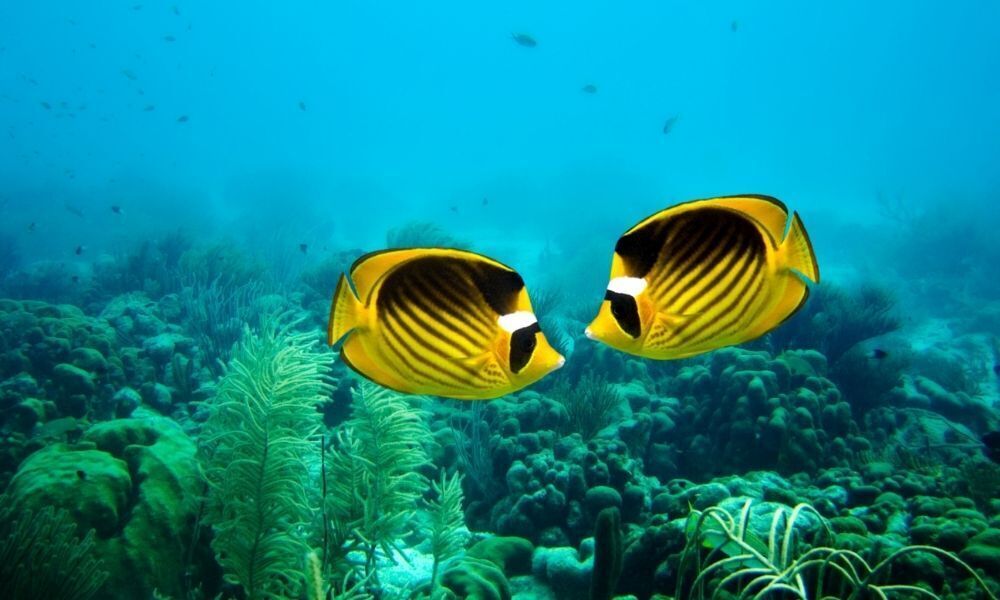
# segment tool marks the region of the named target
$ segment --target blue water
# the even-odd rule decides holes
[[[98,251],[175,225],[198,232],[282,229],[297,237],[371,246],[386,228],[414,216],[492,233],[518,228],[535,239],[588,222],[629,224],[675,200],[751,191],[775,195],[805,213],[821,252],[845,243],[834,224],[870,220],[877,193],[901,196],[909,206],[955,199],[955,210],[976,211],[997,192],[1000,127],[1000,50],[995,31],[1000,9],[994,2],[962,2],[954,6],[913,2],[813,4],[670,3],[506,3],[496,6],[300,2],[283,8],[269,3],[162,3],[138,1],[95,4],[67,2],[11,3],[0,18],[0,123],[5,131],[0,160],[6,232],[22,235],[28,222],[37,221],[40,235],[22,240],[25,255],[72,260],[77,243]],[[512,43],[511,32],[529,32],[539,44],[529,49]],[[86,212],[83,222],[62,208],[66,202]],[[115,220],[110,204],[121,204],[129,218]],[[675,128],[665,137],[661,126],[678,115]],[[593,96],[579,91],[588,82],[599,88]]]

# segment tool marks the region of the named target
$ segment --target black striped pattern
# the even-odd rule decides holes
[[[649,293],[659,312],[672,316],[677,322],[651,332],[646,341],[647,346],[661,350],[674,349],[685,352],[692,349],[718,347],[751,326],[767,303],[767,246],[762,233],[754,223],[734,212],[724,209],[705,208],[680,214],[658,225],[663,242],[657,260],[646,275]]]
[[[382,339],[377,360],[413,384],[443,394],[454,390],[489,389],[508,384],[504,374],[500,369],[484,369],[472,359],[485,354],[497,335],[497,315],[483,291],[483,282],[497,282],[488,291],[494,295],[493,303],[506,303],[503,290],[511,287],[509,271],[481,263],[473,263],[452,257],[430,256],[412,260],[391,272],[382,283],[376,296],[375,311],[378,334]]]

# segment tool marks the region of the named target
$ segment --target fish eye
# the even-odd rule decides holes
[[[518,373],[523,370],[530,360],[537,346],[537,335],[541,330],[537,322],[531,325],[518,329],[512,333],[510,343],[510,352],[509,361],[512,373]]]
[[[641,323],[637,304],[633,296],[608,290],[606,293],[605,299],[609,301],[612,315],[619,327],[628,335],[636,340],[641,334]]]

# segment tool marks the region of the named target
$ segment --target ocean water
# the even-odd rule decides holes
[[[1000,5],[994,2],[767,2],[249,3],[134,0],[8,3],[0,8],[0,539],[0,598],[699,598],[756,589],[772,597],[866,597],[886,585],[922,586],[941,598],[995,598],[1000,588],[1000,244],[1000,78]],[[602,303],[617,239],[643,218],[683,201],[736,194],[773,195],[803,218],[822,276],[800,312],[761,338],[676,361],[623,354],[583,335]],[[330,305],[341,273],[366,252],[401,246],[444,246],[471,250],[508,264],[522,276],[544,333],[567,364],[524,389],[482,402],[394,393],[359,376],[326,342]]]

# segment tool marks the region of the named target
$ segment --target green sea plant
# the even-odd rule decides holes
[[[533,311],[543,323],[548,323],[547,319],[554,316],[560,310],[566,299],[565,295],[561,289],[556,287],[543,287],[530,292],[530,297]]]
[[[963,491],[980,507],[987,508],[993,499],[1000,497],[1000,467],[997,463],[979,458],[967,458],[961,462],[958,468],[959,476],[957,480],[964,489]]]
[[[441,247],[463,249],[469,248],[470,244],[454,237],[437,224],[431,222],[413,221],[389,230],[386,235],[386,246],[391,249],[402,248],[429,247]]]
[[[352,415],[340,431],[326,458],[330,478],[337,483],[325,498],[327,518],[331,521],[332,536],[327,542],[328,562],[333,566],[353,550],[361,550],[365,556],[364,573],[377,586],[377,554],[379,550],[391,558],[399,553],[395,543],[409,526],[415,513],[418,501],[427,489],[427,480],[419,471],[429,461],[424,446],[431,438],[421,410],[412,406],[408,397],[368,382],[362,382],[352,393]]]
[[[104,299],[123,294],[142,291],[152,298],[157,299],[167,294],[179,292],[182,286],[182,273],[179,267],[180,257],[193,246],[191,238],[178,229],[155,240],[144,239],[128,250],[116,252],[110,260],[99,260],[94,265],[92,284],[90,288],[91,295]]]
[[[212,545],[227,581],[241,586],[249,599],[296,597],[300,591],[303,560],[307,553],[306,530],[314,510],[308,502],[307,487],[311,485],[310,463],[318,462],[315,439],[322,422],[317,406],[330,392],[328,354],[317,350],[314,335],[291,332],[296,322],[269,317],[259,333],[246,328],[214,398],[207,403],[210,415],[204,427],[205,475],[210,485],[207,519],[215,531]]]
[[[464,474],[464,481],[470,485],[473,495],[491,505],[496,501],[502,491],[493,470],[493,454],[496,442],[491,433],[496,425],[487,413],[483,402],[462,403],[458,413],[453,413],[450,423],[454,439],[453,445],[459,467]]]
[[[802,542],[800,521],[806,513],[819,520],[819,538],[833,540],[834,534],[827,521],[811,506],[801,503],[790,510],[780,506],[774,511],[766,541],[751,532],[752,500],[747,500],[736,516],[720,506],[690,512],[686,525],[687,542],[681,555],[675,597],[698,600],[723,596],[741,598],[791,597],[806,600],[886,598],[894,594],[941,600],[941,596],[925,587],[888,581],[892,566],[906,556],[919,553],[932,555],[949,563],[970,577],[991,600],[997,599],[978,573],[953,553],[933,546],[915,545],[899,547],[874,565],[855,550]]]
[[[431,488],[434,498],[426,503],[430,519],[430,541],[433,563],[431,579],[432,598],[439,585],[439,572],[442,564],[459,555],[463,548],[463,539],[460,533],[464,525],[462,482],[462,475],[456,472],[449,478],[442,471],[440,483],[431,481]]]
[[[197,342],[203,356],[202,361],[216,376],[221,376],[227,363],[232,355],[233,347],[240,339],[247,324],[252,324],[258,321],[259,300],[263,294],[263,286],[257,282],[250,282],[238,285],[227,284],[220,276],[210,281],[196,279],[186,285],[179,296],[183,312],[185,329]]]
[[[850,290],[827,283],[815,287],[803,309],[786,323],[768,335],[775,354],[790,349],[815,349],[823,351],[831,365],[858,343],[893,331],[900,327],[902,321],[896,311],[896,298],[890,289],[870,281]]]
[[[613,411],[621,405],[622,400],[614,386],[599,372],[585,373],[574,385],[567,377],[560,378],[550,391],[550,396],[560,402],[566,410],[568,418],[563,433],[579,433],[585,441],[594,437],[601,429],[610,424]]]
[[[217,282],[219,286],[225,289],[235,289],[261,279],[261,275],[264,270],[263,264],[252,258],[234,242],[219,242],[197,245],[186,250],[177,260],[178,267],[184,274],[187,281]]]
[[[0,496],[0,597],[23,600],[85,600],[94,596],[107,578],[102,562],[94,557],[94,530],[89,530],[81,540],[76,534],[76,526],[68,511],[47,506],[38,511],[26,510],[15,510],[14,502],[5,494]]]

